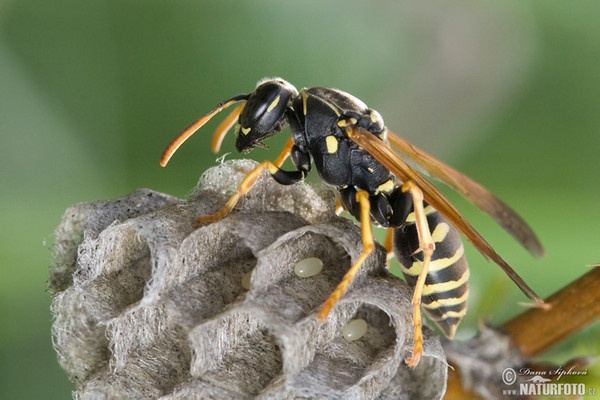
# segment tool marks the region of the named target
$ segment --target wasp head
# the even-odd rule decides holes
[[[294,97],[299,95],[295,87],[286,81],[280,78],[261,80],[257,85],[255,91],[250,94],[242,112],[239,118],[239,125],[236,130],[236,147],[238,151],[246,153],[258,146],[265,147],[262,143],[263,140],[279,132],[286,127],[288,122],[286,114]]]

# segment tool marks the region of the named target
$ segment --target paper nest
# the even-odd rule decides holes
[[[197,228],[193,225],[197,216],[213,213],[224,204],[246,173],[258,165],[251,160],[230,161],[206,172],[188,201],[142,188],[121,199],[78,204],[67,210],[56,232],[55,265],[51,269],[50,287],[53,292],[53,339],[59,362],[76,385],[76,398],[259,399],[440,399],[446,387],[447,364],[438,338],[425,329],[425,353],[417,368],[408,368],[403,361],[412,349],[412,323],[411,290],[399,279],[386,273],[385,253],[381,247],[366,261],[350,289],[323,323],[315,318],[321,306],[362,251],[360,230],[355,222],[335,215],[332,191],[305,184],[280,186],[266,172],[230,215],[218,222]],[[308,257],[319,257],[325,266],[318,275],[302,279],[294,274],[294,264]],[[369,323],[365,336],[351,343],[340,333],[349,320],[362,317]],[[242,276],[252,270],[250,290],[242,288]]]

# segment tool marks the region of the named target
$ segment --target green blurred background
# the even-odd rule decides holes
[[[53,232],[66,208],[77,202],[119,197],[142,186],[184,197],[202,172],[216,162],[208,147],[212,124],[182,147],[165,170],[157,165],[162,148],[184,127],[226,97],[252,90],[256,81],[265,76],[281,76],[298,86],[330,86],[349,91],[383,114],[388,127],[484,184],[524,215],[539,234],[549,253],[543,260],[534,260],[487,217],[451,193],[458,206],[540,295],[547,296],[587,271],[586,264],[600,262],[600,188],[598,184],[600,137],[600,1],[540,1],[510,0],[493,2],[381,1],[166,1],[146,0],[84,1],[0,0],[0,183],[0,270],[0,399],[68,399],[73,386],[57,364],[50,337],[50,295],[44,290],[52,257]],[[473,291],[470,313],[459,329],[459,337],[469,337],[481,319],[499,323],[522,310],[515,304],[526,299],[502,272],[469,249]],[[560,364],[570,357],[598,354],[600,326],[595,324],[545,356]],[[597,363],[590,366],[586,384],[599,388]],[[251,157],[261,160],[275,155],[259,149]],[[232,137],[228,137],[222,152],[234,152]],[[284,135],[271,141],[274,153],[285,139]]]

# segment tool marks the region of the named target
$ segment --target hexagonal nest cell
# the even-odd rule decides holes
[[[416,368],[408,368],[403,361],[412,349],[412,322],[411,289],[385,269],[385,252],[380,246],[365,262],[352,285],[324,322],[315,318],[321,306],[362,251],[361,231],[354,221],[336,216],[333,192],[327,188],[302,184],[279,186],[266,172],[230,214],[218,222],[196,228],[195,217],[216,212],[233,192],[245,175],[258,165],[251,160],[230,161],[207,171],[186,201],[142,188],[119,200],[82,203],[68,209],[56,231],[55,264],[51,269],[50,287],[53,292],[53,339],[59,362],[76,385],[76,398],[244,399],[249,398],[274,399],[438,399],[445,390],[447,366],[438,338],[425,329],[425,354]],[[294,271],[295,264],[308,258],[319,258],[323,269],[315,275],[300,278]],[[356,340],[348,341],[342,332],[351,320],[364,319],[367,329]]]

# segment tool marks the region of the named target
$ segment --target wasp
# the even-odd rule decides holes
[[[254,91],[248,94],[240,94],[223,101],[188,127],[167,146],[159,163],[164,167],[179,146],[218,113],[236,103],[240,103],[216,129],[212,141],[212,150],[217,153],[226,134],[235,123],[236,149],[246,154],[256,147],[267,147],[262,141],[288,127],[292,135],[275,161],[264,161],[246,175],[225,205],[213,214],[198,217],[198,224],[212,223],[225,217],[265,170],[280,184],[290,185],[305,179],[313,165],[322,179],[337,189],[339,205],[360,222],[363,251],[325,302],[317,315],[322,321],[348,289],[361,266],[375,248],[372,223],[388,229],[385,247],[389,255],[395,254],[407,282],[414,290],[412,295],[414,338],[412,354],[404,360],[409,366],[417,366],[423,351],[421,308],[448,338],[452,338],[459,323],[466,311],[469,273],[461,239],[461,234],[485,257],[499,265],[528,298],[541,305],[543,301],[437,189],[406,161],[448,185],[490,216],[534,256],[543,256],[544,250],[538,238],[526,222],[512,209],[479,184],[388,130],[380,114],[352,95],[337,89],[322,87],[304,88],[299,91],[290,83],[280,78],[260,80]],[[289,156],[296,170],[284,170],[280,167]]]

